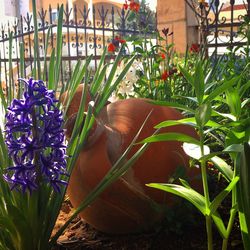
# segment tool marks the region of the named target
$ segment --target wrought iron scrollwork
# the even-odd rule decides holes
[[[103,47],[108,45],[115,36],[124,34],[129,36],[138,32],[138,27],[135,22],[128,24],[128,16],[130,12],[117,7],[97,6],[90,7],[85,5],[82,9],[75,5],[71,8],[66,4],[63,15],[62,43],[63,49],[62,65],[67,69],[68,73],[64,73],[66,77],[62,81],[66,79],[70,74],[73,61],[77,61],[79,58],[84,59],[91,54],[93,54],[95,63],[91,64],[96,66],[102,52]],[[34,56],[34,33],[33,15],[27,12],[27,15],[21,16],[13,23],[2,25],[0,23],[0,50],[4,52],[0,55],[7,69],[7,63],[9,50],[8,46],[9,42],[9,31],[13,31],[13,62],[18,63],[20,60],[20,49],[19,44],[23,42],[24,48],[25,65],[24,74],[25,77],[29,75],[33,68]],[[38,31],[39,51],[44,52],[47,44],[47,63],[49,60],[50,54],[56,46],[57,42],[56,28],[58,21],[58,17],[59,5],[56,10],[49,6],[48,10],[42,9],[37,12],[38,24]],[[45,58],[42,52],[39,57],[41,61]],[[48,31],[51,25],[50,34]],[[21,72],[20,69],[16,71]],[[18,74],[17,78],[21,76]]]
[[[241,26],[245,19],[246,14],[250,19],[250,1],[247,0],[247,3],[244,3],[244,8],[240,5],[242,13],[237,16],[235,10],[237,6],[235,0],[230,0],[230,2],[226,5],[219,0],[210,1],[210,5],[203,2],[197,5],[195,0],[185,0],[187,4],[194,12],[198,21],[200,33],[200,44],[206,48],[208,47],[214,47],[217,51],[217,47],[228,46],[232,47],[235,45],[244,45],[244,37],[239,33],[237,29]]]

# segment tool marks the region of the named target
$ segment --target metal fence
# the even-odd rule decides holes
[[[237,1],[233,0],[227,1],[214,0],[207,4],[203,1],[198,4],[193,0],[186,0],[186,2],[192,9],[196,14],[200,37],[200,44],[207,48],[210,55],[213,51],[216,55],[223,54],[226,50],[226,48],[232,48],[236,46],[245,46],[247,43],[247,33],[249,37],[250,23],[250,0],[244,1]]]
[[[81,10],[76,6],[69,8],[67,4],[64,10],[62,34],[63,34],[61,74],[60,78],[63,83],[71,77],[74,66],[78,60],[83,60],[90,55],[93,54],[93,60],[90,65],[94,71],[103,52],[103,48],[109,44],[115,36],[119,36],[123,38],[134,36],[140,36],[143,30],[146,37],[152,39],[156,39],[156,17],[151,15],[149,25],[146,23],[149,19],[143,15],[138,15],[136,21],[131,17],[131,12],[115,6],[109,6],[109,10],[106,6],[93,7],[89,9],[84,6]],[[1,25],[0,32],[0,56],[1,82],[7,84],[9,72],[9,60],[11,55],[12,61],[12,80],[16,81],[20,76],[20,43],[24,44],[24,59],[25,63],[24,72],[24,76],[28,77],[31,73],[33,69],[34,53],[34,21],[31,13],[27,13],[27,16],[22,16],[13,23],[6,26]],[[48,72],[49,62],[52,50],[56,45],[57,21],[59,10],[59,5],[56,11],[50,7],[47,11],[43,9],[37,12],[38,26],[40,60],[43,61],[46,57],[46,64],[42,65],[45,71]],[[10,32],[13,31],[12,48],[9,48],[10,44]],[[46,40],[48,38],[48,44],[47,55],[44,55]],[[51,33],[47,36],[49,28],[51,26]],[[132,45],[129,51],[133,51],[134,47]],[[147,31],[141,27],[147,26]]]

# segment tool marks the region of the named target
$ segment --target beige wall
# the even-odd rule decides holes
[[[38,8],[38,10],[42,8],[46,10],[49,9],[49,5],[51,5],[52,9],[56,9],[58,4],[60,5],[63,4],[65,5],[68,1],[66,0],[56,0],[58,1],[52,0],[36,0],[37,10]],[[32,0],[30,0],[29,3],[30,11],[32,11]]]
[[[74,4],[81,6],[87,5],[90,3],[94,4],[101,3],[105,3],[109,4],[110,3],[118,7],[122,7],[122,6],[125,1],[121,0],[55,0],[36,0],[37,8],[40,9],[42,8],[46,9],[50,8],[49,7],[50,4],[52,8],[53,9],[57,8],[58,3],[59,5],[64,4],[65,6],[67,2],[71,7]],[[32,0],[30,0],[29,3],[30,12],[32,9]]]
[[[173,42],[175,45],[175,50],[181,53],[185,53],[187,44],[191,45],[192,43],[196,43],[198,40],[198,33],[195,26],[196,24],[195,16],[191,9],[186,5],[185,0],[158,0],[157,5],[158,31],[159,29],[160,33],[163,28],[169,28],[171,33],[173,30],[173,38],[168,42]]]

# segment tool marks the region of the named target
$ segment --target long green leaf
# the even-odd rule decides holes
[[[55,88],[54,90],[57,91],[59,79],[60,73],[61,64],[62,48],[63,40],[62,35],[63,17],[63,5],[61,5],[59,11],[58,15],[57,30],[57,35],[56,52],[56,59],[55,70],[54,74]]]
[[[201,127],[204,127],[210,119],[212,111],[211,105],[210,103],[206,103],[201,105],[200,105],[196,111],[195,116],[197,124]]]
[[[49,69],[48,84],[48,89],[55,89],[54,86],[55,88],[54,83],[55,85],[54,79],[55,63],[55,50],[53,47],[51,54],[49,65]]]
[[[226,81],[221,85],[213,90],[205,99],[204,102],[207,103],[208,103],[212,101],[218,96],[224,92],[229,88],[238,82],[239,78],[240,77],[236,77],[228,81]]]
[[[46,38],[44,53],[44,60],[43,75],[43,80],[46,81],[47,67],[47,59],[46,61],[48,49],[49,44],[49,40],[52,29],[52,26],[50,25],[47,31]]]
[[[11,102],[14,97],[15,85],[13,81],[13,73],[12,56],[12,52],[13,36],[13,32],[9,32],[9,55],[8,64],[9,68],[8,81],[6,88],[7,94],[8,104],[9,106]]]
[[[194,79],[193,82],[196,95],[199,104],[201,104],[202,103],[204,94],[205,86],[205,79],[201,63],[202,63],[200,60],[197,64],[194,75]]]
[[[159,128],[163,128],[171,126],[180,125],[188,125],[193,127],[197,127],[196,122],[194,117],[190,117],[192,118],[186,118],[178,120],[169,120],[162,122],[154,127],[154,128],[159,129]]]
[[[211,158],[211,160],[215,165],[216,168],[225,176],[228,181],[231,181],[233,178],[233,171],[231,167],[231,166],[228,165],[224,160],[217,156],[215,156]]]
[[[241,229],[243,242],[245,247],[245,249],[249,249],[250,243],[250,233],[249,235],[250,229],[250,191],[249,193],[250,187],[250,146],[248,143],[244,143],[244,148],[241,153],[239,153],[236,159],[236,171],[239,175],[240,176],[240,180],[239,184],[237,188],[237,194],[239,210],[240,221],[240,225]]]
[[[104,71],[105,72],[106,72],[106,70],[104,70],[103,65],[104,65],[107,52],[107,47],[104,47],[104,49],[98,66],[95,74],[93,79],[93,83],[91,85],[90,92],[95,94],[99,88],[100,85],[102,81],[102,76],[100,79],[100,75],[102,75]],[[105,74],[104,72],[104,77],[105,75]],[[102,71],[100,70],[102,69]],[[101,71],[101,74],[100,72]]]
[[[235,186],[238,182],[239,181],[239,177],[237,176],[235,177],[234,177],[227,187],[217,195],[213,201],[211,202],[210,206],[210,210],[211,214],[215,213],[215,212],[219,206],[220,206],[222,202],[227,196]]]
[[[173,141],[186,142],[198,145],[200,145],[200,142],[192,137],[185,134],[177,133],[163,133],[161,134],[153,135],[147,138],[140,142],[141,143],[150,143],[154,142],[169,141]]]
[[[100,87],[104,80],[106,73],[108,65],[104,65],[99,75],[97,77],[97,74],[94,75],[96,76],[95,79],[93,81],[93,85],[92,83],[91,88],[90,90],[92,95],[97,95],[95,94],[99,91],[97,90],[100,90]]]
[[[193,87],[195,87],[194,82],[194,78],[186,69],[181,67],[182,66],[179,66],[180,70],[180,71],[182,74],[186,79],[189,84]]]
[[[203,196],[196,191],[190,188],[185,187],[180,185],[172,184],[166,184],[154,183],[146,184],[146,186],[147,186],[158,189],[174,194],[183,198],[187,200],[193,204],[203,215],[207,215],[208,211],[206,211],[205,199],[204,196]]]
[[[221,217],[217,211],[212,214],[212,218],[219,232],[223,239],[224,237],[224,239],[228,238],[228,235],[227,230]]]
[[[179,104],[174,102],[156,101],[149,101],[149,102],[154,104],[163,106],[167,106],[179,109],[185,111],[190,112],[188,113],[194,114],[195,112],[194,110],[184,105]]]
[[[239,94],[237,89],[236,89],[231,88],[226,91],[226,100],[230,110],[230,113],[236,117],[240,117],[241,113],[241,102]]]
[[[32,231],[24,216],[24,215],[19,209],[14,206],[10,204],[7,204],[8,214],[13,222],[17,231],[18,236],[19,234],[20,245],[20,249],[33,250],[34,250],[34,247],[32,239]]]
[[[37,13],[36,1],[34,0],[32,0],[32,11],[33,15],[34,29],[34,64],[34,73],[33,77],[36,79],[41,79],[41,70],[40,59],[40,55],[39,50],[40,52],[39,45],[38,30]]]

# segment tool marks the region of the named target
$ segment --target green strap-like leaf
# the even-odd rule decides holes
[[[228,107],[229,105],[230,113],[236,117],[240,117],[241,111],[241,99],[238,92],[238,89],[231,88],[226,91],[226,100]]]
[[[195,112],[194,110],[184,105],[179,104],[175,102],[171,102],[159,101],[149,101],[149,102],[154,104],[163,106],[167,106],[179,109],[185,111],[190,112],[188,113],[194,114]]]
[[[210,205],[210,210],[211,214],[215,213],[215,212],[217,209],[221,204],[221,203],[231,191],[235,186],[239,180],[239,177],[237,176],[235,177],[234,177],[227,187],[217,195]]]
[[[221,85],[216,88],[205,98],[204,102],[207,103],[211,102],[213,100],[219,95],[226,91],[226,90],[232,86],[237,83],[240,77],[236,77],[228,81],[226,81]]]
[[[180,71],[187,81],[192,87],[196,87],[194,85],[194,78],[186,69],[181,67],[180,65],[179,67]]]
[[[201,63],[203,62],[199,61],[196,67],[196,69],[194,75],[194,79],[193,84],[194,82],[194,87],[197,99],[199,104],[201,104],[203,100],[204,93],[205,87],[205,79],[202,66]]]
[[[230,165],[227,164],[224,160],[217,156],[215,156],[211,158],[211,160],[215,165],[216,168],[225,176],[228,181],[231,181],[233,178],[233,171]]]
[[[44,62],[43,73],[43,80],[46,81],[47,67],[47,59],[46,61],[47,54],[49,43],[49,39],[51,34],[52,28],[52,26],[50,25],[47,31],[46,38],[45,46],[44,51],[44,60],[43,64]]]
[[[195,116],[197,124],[201,127],[204,127],[210,119],[212,111],[211,106],[211,104],[210,103],[207,103],[200,105],[196,111]]]
[[[203,196],[196,191],[189,187],[188,188],[180,185],[172,184],[166,184],[154,183],[146,184],[146,186],[147,186],[158,189],[174,194],[183,198],[187,200],[193,204],[203,215],[206,215],[208,211],[206,211],[206,207],[205,200],[204,196]]]
[[[55,85],[54,87],[54,76],[55,72],[54,74],[55,66],[55,49],[53,48],[51,53],[49,65],[49,69],[48,82],[48,89],[54,89]]]
[[[212,214],[212,218],[220,234],[224,239],[227,238],[227,231],[223,221],[218,212],[217,211]]]
[[[160,134],[157,134],[149,137],[140,142],[141,143],[150,143],[154,142],[169,141],[173,141],[186,142],[198,145],[200,145],[200,142],[192,137],[185,134],[177,133],[164,133]]]
[[[33,234],[32,230],[25,217],[23,213],[16,207],[10,204],[7,204],[8,214],[12,221],[15,226],[16,231],[19,236],[18,239],[19,237],[20,248],[18,249],[33,250],[34,250],[33,240],[32,235]]]
[[[250,183],[250,146],[248,143],[244,143],[244,144],[242,152],[237,155],[236,162],[235,167],[236,165],[236,169],[237,175],[238,173],[240,177],[240,181],[238,186],[237,187],[237,194],[239,211],[240,221],[240,226],[242,234],[243,241],[245,249],[249,249],[250,243],[250,233],[249,235],[250,229]]]
[[[90,92],[93,94],[95,94],[99,88],[101,83],[102,83],[102,80],[100,80],[100,74],[104,74],[103,73],[103,65],[105,64],[105,60],[107,52],[107,47],[104,47],[104,49],[99,63],[95,74],[93,80],[93,81],[90,88]],[[107,69],[107,65],[105,65],[105,69],[106,67]],[[106,72],[106,69],[105,70],[104,72]],[[99,72],[101,71],[101,73]],[[101,70],[102,69],[102,72]],[[104,75],[105,77],[105,74]]]
[[[162,128],[167,127],[178,125],[188,125],[193,127],[197,127],[196,122],[194,117],[190,117],[192,118],[186,118],[178,120],[169,120],[162,122],[154,127],[154,128],[158,129]]]
[[[57,33],[56,42],[57,40],[56,47],[56,54],[55,71],[54,73],[55,89],[53,90],[57,91],[60,74],[61,64],[62,49],[63,43],[62,31],[63,21],[63,13],[64,13],[63,9],[63,5],[61,5],[59,11],[58,16],[57,29]]]

